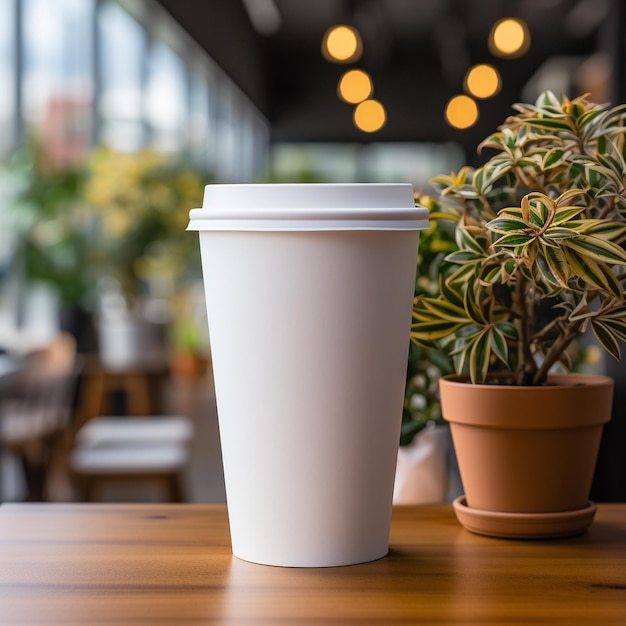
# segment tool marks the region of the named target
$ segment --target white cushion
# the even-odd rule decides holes
[[[102,475],[167,473],[181,470],[186,464],[188,457],[188,451],[185,446],[176,444],[164,445],[147,445],[135,444],[127,445],[92,447],[75,447],[70,456],[70,465],[75,472],[80,473]]]
[[[86,423],[77,433],[76,444],[82,447],[90,447],[122,442],[129,443],[176,443],[180,444],[188,442],[194,434],[194,426],[190,419],[182,416],[169,415],[169,416],[114,417],[108,416],[95,418]]]

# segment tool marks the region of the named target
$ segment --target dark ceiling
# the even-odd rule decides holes
[[[254,101],[270,121],[273,141],[457,141],[473,146],[510,113],[510,104],[520,100],[523,88],[549,58],[572,57],[576,62],[605,47],[614,56],[617,24],[624,25],[620,0],[274,0],[280,15],[280,28],[272,34],[260,34],[253,26],[243,0],[159,0],[170,13]],[[479,103],[481,116],[476,126],[468,131],[455,131],[446,125],[442,116],[448,99],[462,91],[464,75],[471,65],[482,62],[497,65],[503,78],[503,88],[497,96]],[[370,136],[353,128],[351,106],[337,99],[336,84],[347,67],[359,67],[371,73],[376,97],[385,105],[389,119],[383,130]],[[499,60],[490,55],[486,41],[493,22],[505,16],[521,17],[528,23],[532,40],[529,52],[519,59]],[[361,60],[351,66],[331,64],[323,59],[319,49],[325,30],[335,23],[349,23],[361,30],[364,52]],[[263,0],[245,0],[249,4]]]

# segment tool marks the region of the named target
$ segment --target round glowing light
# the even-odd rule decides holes
[[[489,46],[492,53],[498,56],[509,57],[520,56],[526,52],[530,45],[530,35],[527,25],[521,20],[514,18],[506,18],[497,22],[492,28],[489,39]]]
[[[354,112],[354,124],[361,130],[365,132],[375,132],[381,129],[386,124],[386,112],[384,106],[376,100],[368,99],[357,105]]]
[[[338,89],[339,96],[345,101],[352,104],[357,104],[367,99],[372,93],[372,82],[368,74],[363,70],[350,70],[343,74],[339,82]]]
[[[362,41],[359,33],[355,28],[345,25],[337,25],[330,28],[325,34],[322,43],[322,52],[324,57],[329,61],[341,63],[346,63],[355,61],[360,58],[362,51]]]
[[[452,126],[459,129],[465,129],[471,127],[478,119],[478,107],[473,99],[465,95],[459,95],[452,98],[449,102],[446,108],[445,115],[447,122]]]
[[[488,98],[493,96],[499,92],[501,85],[500,76],[497,70],[493,66],[485,64],[479,64],[470,69],[466,76],[465,81],[466,88],[469,93],[478,98]]]

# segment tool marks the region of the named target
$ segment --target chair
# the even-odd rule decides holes
[[[47,498],[47,480],[53,456],[62,434],[71,421],[73,401],[80,365],[74,338],[66,333],[61,333],[46,347],[36,351],[26,357],[24,365],[11,389],[3,393],[0,403],[0,446],[17,457],[23,469],[27,491],[26,500],[31,501],[41,501]]]
[[[189,443],[194,433],[193,423],[187,417],[175,415],[160,416],[107,416],[93,418],[79,428],[75,434],[72,448],[69,455],[69,469],[74,479],[80,500],[91,501],[97,498],[97,490],[107,483],[159,483],[167,500],[174,502],[184,502],[183,475],[189,459]]]

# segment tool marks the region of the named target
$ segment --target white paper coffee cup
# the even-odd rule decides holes
[[[233,554],[241,559],[271,565],[315,567],[353,564],[378,559],[387,553],[393,489],[404,392],[419,235],[428,225],[427,210],[414,207],[412,186],[406,184],[305,184],[297,185],[207,185],[202,209],[191,210],[189,229],[199,232]]]

